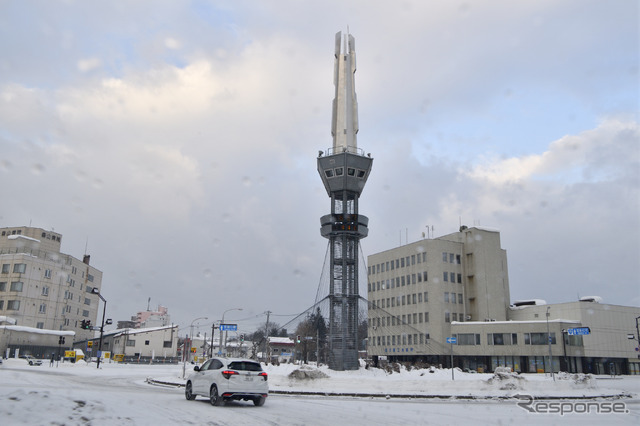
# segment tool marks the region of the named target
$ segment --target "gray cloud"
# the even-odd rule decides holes
[[[2,47],[6,54],[0,61],[0,174],[6,201],[0,208],[2,226],[27,225],[54,228],[63,234],[63,251],[79,257],[87,244],[95,266],[104,271],[104,292],[114,319],[126,319],[147,303],[168,305],[174,320],[185,325],[198,316],[219,317],[226,308],[240,306],[249,328],[263,321],[262,312],[296,313],[313,304],[327,244],[319,234],[319,217],[329,211],[329,202],[316,171],[316,151],[329,147],[334,32],[351,27],[359,56],[356,84],[360,106],[360,146],[374,156],[373,172],[361,199],[361,212],[370,217],[370,236],[362,242],[365,255],[421,238],[427,224],[439,235],[455,231],[460,222],[499,228],[509,256],[512,298],[538,297],[559,303],[590,292],[618,304],[640,303],[637,284],[639,243],[637,88],[638,55],[634,7],[624,2],[517,2],[456,3],[406,2],[399,3],[338,2],[309,5],[296,2],[236,2],[199,5],[195,10],[170,2],[88,6],[77,1],[34,8],[14,6],[2,21]]]

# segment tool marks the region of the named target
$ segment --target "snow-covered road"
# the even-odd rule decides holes
[[[526,411],[513,400],[479,400],[475,401],[407,399],[315,397],[270,395],[264,407],[256,407],[250,402],[229,403],[223,407],[212,407],[205,398],[187,402],[181,388],[152,386],[144,382],[147,377],[175,376],[176,366],[151,366],[139,365],[123,366],[107,365],[99,370],[91,366],[30,367],[17,360],[6,360],[0,371],[0,424],[6,425],[183,425],[383,425],[448,424],[578,424],[582,425],[621,424],[638,424],[640,420],[640,405],[637,398],[623,400],[627,414],[534,414]],[[273,370],[271,376],[275,383],[284,381]],[[363,391],[369,386],[364,379],[361,386]]]

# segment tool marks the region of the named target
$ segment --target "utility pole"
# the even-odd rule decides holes
[[[213,358],[213,354],[214,338],[215,324],[215,320],[212,325],[211,341],[210,354],[210,358]]]
[[[267,316],[265,327],[265,362],[269,362],[270,358],[268,351],[269,352],[268,338],[269,332],[268,325],[269,327],[269,320],[271,312],[272,311],[267,311],[265,312]]]

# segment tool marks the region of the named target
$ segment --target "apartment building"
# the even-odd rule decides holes
[[[38,228],[24,227],[0,227],[0,315],[12,319],[12,325],[45,330],[74,330],[76,341],[93,337],[93,331],[80,328],[82,320],[89,320],[93,326],[97,324],[99,296],[91,292],[95,288],[101,290],[102,272],[90,265],[90,256],[85,255],[80,259],[61,252],[62,234]]]

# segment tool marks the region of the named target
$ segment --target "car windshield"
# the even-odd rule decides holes
[[[262,369],[259,363],[254,362],[240,361],[234,361],[229,364],[228,368],[232,370],[245,371],[262,371]]]

